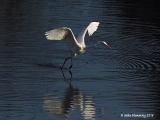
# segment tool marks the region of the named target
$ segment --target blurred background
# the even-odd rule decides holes
[[[154,0],[86,0],[11,0],[2,0],[0,6],[0,120],[62,120],[66,119],[73,120],[119,120],[124,119],[129,120],[133,118],[126,118],[120,117],[121,113],[154,114],[154,117],[146,118],[150,120],[159,120],[160,102],[159,98],[160,94],[160,38],[160,0]],[[63,63],[64,59],[68,54],[65,48],[67,47],[60,42],[47,41],[44,34],[48,30],[64,26],[70,27],[76,35],[92,21],[99,21],[100,25],[96,33],[90,37],[86,36],[86,44],[91,45],[95,43],[99,40],[107,41],[112,47],[111,49],[106,49],[102,47],[93,48],[89,48],[86,53],[78,57],[73,59],[73,68],[71,72],[66,70],[62,71],[55,66]],[[137,117],[132,119],[140,120],[143,117]],[[71,84],[68,83],[71,79]]]

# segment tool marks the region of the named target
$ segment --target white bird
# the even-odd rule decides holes
[[[71,29],[72,28],[64,27],[63,27],[51,30],[46,32],[45,34],[47,39],[50,40],[68,40],[73,45],[71,49],[74,54],[75,55],[80,54],[85,52],[86,47],[85,40],[85,36],[88,31],[88,35],[91,36],[97,29],[100,23],[98,22],[92,22],[78,35],[77,39],[75,36]],[[66,58],[61,68],[63,68],[65,64],[68,59],[71,59],[71,66],[68,68],[72,68],[72,58],[73,56]],[[110,49],[110,46],[104,41],[98,41],[96,45],[100,43],[104,44],[104,45],[109,47]]]

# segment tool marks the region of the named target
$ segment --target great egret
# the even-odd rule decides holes
[[[72,43],[72,47],[71,50],[73,54],[69,57],[65,58],[64,62],[61,68],[63,69],[63,68],[65,64],[68,59],[71,59],[71,64],[69,68],[71,69],[72,67],[72,57],[78,55],[76,54],[80,54],[84,53],[86,48],[85,39],[84,39],[87,32],[88,32],[89,36],[91,36],[97,29],[100,23],[98,22],[92,22],[78,35],[77,39],[71,29],[67,27],[63,27],[55,29],[45,32],[46,38],[49,40],[65,40],[71,43]],[[111,47],[104,41],[98,41],[96,45],[101,43],[106,46]]]

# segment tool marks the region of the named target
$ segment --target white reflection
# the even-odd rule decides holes
[[[93,100],[92,101],[92,97],[88,96],[87,95],[86,100],[82,99],[81,98],[80,107],[81,113],[85,120],[93,120],[95,117],[95,112],[96,114],[95,109],[96,111]]]
[[[51,96],[47,96],[49,97],[44,97],[44,109],[47,111],[51,113],[58,114],[56,115],[60,114],[59,115],[63,113],[62,109],[61,108],[61,103],[58,98]]]
[[[65,92],[64,98],[59,98],[55,96],[45,96],[44,99],[43,106],[44,110],[52,114],[63,116],[63,117],[67,118],[71,115],[71,111],[78,110],[80,111],[81,115],[84,119],[85,120],[95,120],[96,109],[95,106],[93,99],[91,96],[87,96],[82,93],[79,89],[75,88],[71,85],[66,90],[66,94]]]

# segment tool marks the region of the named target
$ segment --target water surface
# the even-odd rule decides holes
[[[143,2],[108,0],[109,1],[99,0],[77,0],[54,0],[39,1],[35,0],[29,1],[21,1],[17,0],[13,1],[7,0],[0,5],[0,60],[0,119],[5,120],[62,120],[66,119],[73,120],[108,120],[133,119],[119,116],[123,113],[150,114],[154,114],[154,116],[146,119],[158,120],[160,108],[159,103],[159,99],[160,57],[160,26],[159,21],[160,17],[158,9],[159,5],[157,1]],[[44,36],[44,32],[53,28],[64,26],[71,27],[76,35],[92,21],[100,21],[100,25],[96,33],[91,37],[86,36],[86,44],[91,45],[95,43],[99,40],[107,41],[113,47],[109,49],[99,46],[95,48],[89,48],[86,53],[74,59],[73,67],[71,72],[65,70],[62,72],[57,66],[63,63],[64,59],[69,54],[66,50],[66,46],[60,42],[47,41]],[[139,120],[143,118],[132,118]],[[69,84],[70,78],[72,82]]]

